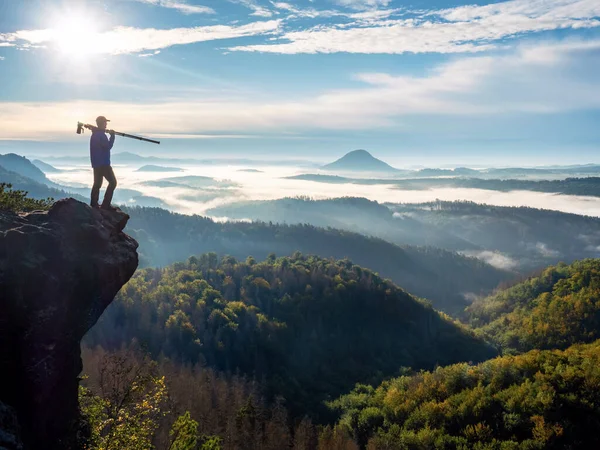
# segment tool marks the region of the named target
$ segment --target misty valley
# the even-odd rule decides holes
[[[600,332],[600,165],[541,168],[396,169],[364,151],[356,151],[331,164],[173,159],[148,158],[126,153],[113,155],[119,182],[113,202],[129,217],[125,232],[138,242],[139,267],[82,341],[83,377],[78,404],[89,429],[90,448],[227,449],[499,449],[594,448],[598,441],[589,431],[599,424]],[[55,156],[42,159],[11,154],[0,155],[0,203],[3,211],[51,210],[53,202],[68,197],[88,204],[91,172],[83,160]],[[133,435],[140,446],[129,446]]]

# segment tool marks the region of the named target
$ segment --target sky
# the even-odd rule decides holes
[[[360,0],[303,0],[283,2],[266,0],[7,0],[0,2],[0,153],[14,152],[38,156],[64,154],[80,155],[87,152],[87,138],[75,134],[76,121],[91,123],[98,114],[107,116],[116,130],[162,139],[160,146],[119,139],[114,151],[132,151],[149,155],[291,159],[329,161],[360,147],[400,167],[415,164],[437,166],[450,164],[480,166],[600,163],[600,0],[514,0],[495,2]]]

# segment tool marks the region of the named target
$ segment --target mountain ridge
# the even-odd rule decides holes
[[[0,155],[0,166],[7,170],[28,178],[38,183],[42,183],[52,187],[59,187],[47,178],[44,172],[27,158],[23,156],[13,153],[8,153],[6,154]]]

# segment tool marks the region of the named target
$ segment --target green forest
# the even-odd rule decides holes
[[[292,257],[277,258],[273,255],[259,263],[250,257],[243,263],[229,256],[220,260],[212,252],[163,269],[140,269],[86,337],[86,345],[117,349],[135,339],[155,357],[162,355],[184,364],[198,364],[229,372],[237,371],[264,381],[268,397],[283,396],[294,414],[307,414],[315,418],[327,413],[322,407],[325,400],[331,399],[351,389],[356,382],[377,383],[386,377],[397,375],[402,367],[427,368],[466,360],[481,361],[496,355],[495,350],[467,329],[391,283],[347,260],[329,260],[297,253]]]
[[[352,392],[331,403],[342,415],[337,426],[353,437],[361,448],[376,449],[557,449],[573,448],[584,449],[598,448],[600,441],[596,431],[600,423],[600,341],[593,344],[571,346],[566,350],[534,350],[521,355],[500,357],[475,366],[464,363],[404,376],[383,382],[376,388],[364,385],[357,386]]]
[[[483,300],[476,302],[466,310],[471,324],[489,341],[494,342],[503,353],[508,354],[536,349],[564,349],[575,343],[593,342],[600,337],[600,259],[589,259],[576,262],[570,265],[562,264],[544,269],[540,274]]]
[[[125,415],[113,406],[122,403],[119,396],[107,401],[106,375],[137,360],[144,381],[137,395],[121,394],[136,426],[156,448],[293,449],[524,449],[595,448],[600,442],[593,432],[599,423],[600,351],[595,305],[598,294],[600,259],[557,265],[476,303],[464,312],[470,323],[462,325],[370,271],[343,260],[331,260],[297,254],[292,257],[270,257],[262,262],[205,254],[162,269],[142,269],[133,277],[85,340],[84,362],[90,378],[84,381],[82,404],[101,426],[100,437],[134,426],[106,418]],[[178,429],[183,427],[191,433],[187,444],[177,443]],[[143,404],[156,416],[144,424]],[[136,377],[119,369],[114,377]],[[120,387],[138,384],[113,381]],[[93,416],[103,410],[103,422]]]

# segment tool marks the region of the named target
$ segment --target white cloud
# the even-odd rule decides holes
[[[600,2],[596,0],[512,0],[484,6],[474,5],[428,12],[408,18],[372,21],[368,26],[359,22],[353,26],[323,25],[298,31],[289,31],[281,35],[280,39],[274,43],[232,47],[231,50],[292,54],[299,53],[331,53],[338,52],[361,53],[414,53],[437,52],[441,53],[476,52],[494,48],[499,40],[525,33],[571,28],[590,28],[600,26]],[[353,2],[348,3],[366,4],[364,2]]]
[[[0,57],[0,61],[5,60],[5,57],[1,56]]]
[[[355,77],[364,84],[361,88],[332,90],[313,97],[299,96],[275,100],[260,96],[214,99],[214,97],[163,101],[146,104],[88,101],[53,103],[0,103],[0,138],[36,138],[40,136],[63,138],[72,132],[70,125],[87,117],[96,117],[99,111],[112,116],[115,123],[127,124],[131,132],[168,134],[186,136],[194,134],[239,134],[278,133],[308,130],[361,130],[392,126],[396,128],[404,116],[463,116],[526,113],[540,114],[600,108],[600,79],[591,74],[587,80],[581,72],[581,67],[600,63],[600,40],[581,42],[566,42],[533,47],[527,45],[506,56],[469,56],[441,65],[424,76],[398,76],[382,73],[362,73]]]
[[[209,7],[197,5],[192,5],[180,1],[170,0],[135,0],[142,3],[149,4],[166,8],[174,9],[184,14],[212,14],[216,12],[213,9]]]
[[[274,14],[267,8],[258,4],[255,0],[228,0],[231,2],[240,4],[253,11],[250,15],[261,17],[270,17]]]
[[[497,268],[507,270],[511,270],[517,268],[519,264],[519,262],[513,258],[500,252],[496,251],[485,251],[466,250],[464,251],[458,252],[466,256],[473,257],[480,259],[489,264]]]
[[[362,10],[363,9],[369,9],[387,6],[392,0],[335,0],[336,3],[342,6],[350,7],[350,8]]]
[[[541,242],[537,242],[535,245],[534,249],[538,251],[542,256],[547,257],[560,257],[561,253],[558,251],[552,249],[545,243]]]
[[[156,50],[156,51],[148,53],[141,53],[136,56],[141,57],[143,57],[142,58],[154,56],[160,54],[160,50]]]
[[[15,37],[10,33],[4,34],[0,33],[0,47],[11,47],[15,46],[14,41],[15,41]]]
[[[294,2],[272,0],[265,6],[254,0],[227,0],[252,9],[251,16],[268,17],[276,15],[282,19],[256,22],[240,26],[230,24],[189,28],[163,29],[120,27],[94,36],[95,45],[87,46],[108,53],[135,53],[204,41],[259,35],[277,35],[257,44],[231,46],[228,50],[235,51],[279,53],[283,54],[348,52],[353,53],[474,53],[501,47],[506,39],[529,33],[563,29],[591,28],[600,26],[600,0],[511,0],[482,6],[470,5],[448,9],[425,11],[410,11],[403,9],[379,9],[392,3],[386,0],[340,0],[334,3],[351,8],[328,9],[324,10],[310,7],[298,7]],[[21,49],[37,45],[50,45],[60,31],[49,29],[36,30],[23,30],[0,35],[0,46],[15,46]],[[187,3],[183,0],[135,0],[188,13],[211,12],[210,8]],[[313,24],[307,28],[296,28],[296,18],[311,19]],[[333,21],[318,21],[326,18],[339,18]]]
[[[97,52],[112,54],[120,54],[135,53],[163,49],[175,45],[189,44],[207,41],[235,38],[275,33],[279,28],[280,20],[254,22],[239,26],[219,25],[189,28],[160,29],[148,28],[118,27],[106,32],[96,34],[92,36],[86,36],[87,40],[98,45],[89,45]],[[22,30],[4,35],[4,39],[21,47],[29,45],[54,45],[62,39],[61,30],[48,29],[40,30]]]
[[[276,9],[285,11],[289,13],[286,17],[287,20],[298,18],[321,18],[338,16],[343,14],[337,11],[329,10],[318,10],[314,8],[299,8],[290,3],[286,2],[271,2]]]
[[[309,19],[341,17],[352,19],[356,21],[353,25],[362,24],[369,24],[387,18],[400,10],[396,9],[373,9],[356,12],[349,12],[337,10],[322,10],[314,8],[300,8],[290,3],[286,2],[271,1],[272,5],[279,10],[289,12],[285,19],[288,20],[299,18],[311,18]],[[346,26],[346,24],[341,24],[338,26]]]

